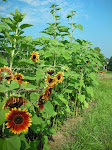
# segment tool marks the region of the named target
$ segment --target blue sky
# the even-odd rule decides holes
[[[35,38],[39,37],[43,34],[39,33],[41,31],[48,26],[46,23],[53,22],[53,18],[51,14],[50,13],[50,8],[49,8],[53,3],[58,4],[59,4],[62,9],[58,12],[61,18],[61,25],[69,26],[68,25],[68,21],[66,18],[67,14],[69,14],[71,10],[73,10],[77,11],[77,15],[75,15],[74,20],[77,24],[81,24],[83,27],[83,32],[77,29],[76,30],[74,34],[74,37],[90,41],[93,45],[92,47],[100,47],[101,51],[105,56],[105,57],[110,58],[111,55],[112,57],[112,0],[7,0],[7,3],[0,0],[0,16],[5,17],[10,17],[9,13],[15,11],[15,9],[23,13],[26,13],[26,17],[24,18],[23,23],[27,23],[35,25],[26,29],[25,30],[25,35],[27,36],[32,35],[34,39]]]

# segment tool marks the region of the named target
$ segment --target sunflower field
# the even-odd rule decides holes
[[[69,27],[60,25],[60,16],[57,15],[57,13],[61,8],[57,5],[54,4],[50,6],[51,10],[50,12],[54,17],[54,23],[48,23],[49,27],[46,28],[40,33],[48,35],[46,37],[42,35],[40,38],[33,39],[32,36],[24,36],[24,29],[33,26],[30,24],[23,24],[21,23],[25,16],[25,14],[23,14],[16,9],[14,13],[10,13],[12,17],[5,18],[1,17],[0,20],[0,150],[38,150],[49,150],[48,137],[56,133],[56,131],[61,124],[69,117],[76,117],[78,112],[88,106],[88,102],[92,99],[93,93],[93,88],[97,83],[96,78],[102,66],[99,56],[91,46],[91,42],[74,38],[74,32],[76,28],[82,31],[83,27],[79,24],[73,23],[73,17],[76,13],[76,11],[72,11],[67,15],[68,23]]]

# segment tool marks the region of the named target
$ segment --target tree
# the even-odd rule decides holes
[[[109,62],[107,66],[107,70],[112,71],[112,55],[109,60]]]

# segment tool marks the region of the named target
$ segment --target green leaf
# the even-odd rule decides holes
[[[63,99],[63,95],[61,94],[58,95],[58,96],[61,101],[65,104],[68,105],[68,101],[64,98]]]
[[[84,103],[84,108],[88,108],[88,104],[85,100]]]
[[[36,80],[36,77],[32,76],[26,76],[23,74],[25,79],[30,80]]]
[[[85,100],[85,95],[78,94],[78,99],[81,101],[79,102],[84,102]]]
[[[65,92],[70,93],[72,93],[72,90],[68,89],[65,89]]]
[[[11,81],[10,88],[12,90],[18,88],[19,88],[19,83],[18,85],[17,81]]]
[[[37,150],[37,147],[40,142],[40,141],[36,139],[30,142],[30,148],[27,150]]]
[[[4,123],[5,119],[5,115],[7,112],[7,110],[5,110],[1,109],[0,114],[0,125]]]
[[[25,89],[28,90],[32,89],[36,89],[36,86],[35,86],[31,84],[25,84],[25,83],[21,85],[21,89]]]
[[[4,65],[8,65],[7,61],[3,58],[0,58],[0,64]]]
[[[39,95],[37,93],[33,92],[30,94],[30,96],[31,102],[35,102],[38,98]]]
[[[36,71],[36,78],[37,80],[41,79],[44,75],[44,73],[40,71]]]
[[[3,139],[2,141],[2,145],[0,145],[1,146],[0,149],[3,150],[20,150],[21,143],[19,137],[18,136],[14,136],[12,137]],[[15,145],[15,143],[16,143],[16,144]]]
[[[37,116],[38,115],[34,115],[31,119],[32,120],[32,124],[36,124],[36,125],[40,124],[40,125],[44,123],[44,122],[42,118]]]
[[[52,128],[51,128],[47,130],[47,134],[52,135],[56,135],[56,133],[54,129]]]
[[[75,27],[81,30],[82,32],[83,30],[83,26],[80,24],[76,25]]]
[[[29,27],[34,25],[28,24],[23,24],[20,26],[21,30],[28,27]]]
[[[31,59],[23,59],[18,61],[18,65],[26,65],[27,63],[27,65],[31,64],[35,64],[34,63]]]
[[[86,87],[87,94],[91,94],[90,95],[92,98],[94,94],[93,93],[93,88],[91,87]]]
[[[47,101],[44,106],[43,112],[42,110],[41,113],[44,114],[44,111],[47,115],[51,116],[54,116],[54,112],[53,105],[52,106],[51,102]]]
[[[24,134],[22,134],[21,136],[20,134],[21,146],[20,150],[25,150],[30,148],[29,143],[28,145],[27,139],[26,139]]]
[[[7,87],[2,86],[4,85],[0,85],[0,93],[3,93],[9,90],[9,88]]]

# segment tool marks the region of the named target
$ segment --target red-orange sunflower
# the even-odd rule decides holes
[[[52,78],[50,75],[46,78],[48,79],[45,79],[45,82],[49,84],[50,84],[56,81],[56,78]]]
[[[26,101],[25,101],[23,97],[17,96],[13,96],[9,97],[5,104],[4,103],[3,109],[7,108],[7,105],[10,109],[15,107],[18,108],[22,105],[28,102]]]
[[[0,69],[0,81],[2,81],[3,79],[7,79],[5,80],[10,81],[12,78],[12,71],[6,66],[2,67]]]
[[[8,122],[6,124],[7,128],[10,128],[10,132],[11,131],[15,134],[20,134],[23,129],[24,132],[28,130],[29,129],[27,128],[31,126],[31,122],[32,122],[30,118],[31,116],[30,112],[29,114],[28,111],[25,109],[23,110],[15,108],[13,109],[11,110],[13,111],[8,111],[10,112],[6,114],[6,119]]]
[[[30,55],[32,56],[30,57],[33,62],[37,62],[39,60],[39,56],[38,52],[34,52],[34,50]]]
[[[48,86],[45,91],[44,96],[47,101],[52,93],[52,90],[53,88]]]
[[[17,73],[13,76],[13,80],[17,81],[19,84],[24,82],[21,80],[25,78],[24,77],[23,75],[19,73],[18,75]]]
[[[59,83],[63,81],[63,79],[64,73],[58,72],[57,76],[56,74],[57,82]]]
[[[46,101],[45,95],[43,94],[39,96],[39,103],[37,104],[39,107],[38,111],[43,110],[44,109],[44,105]]]

